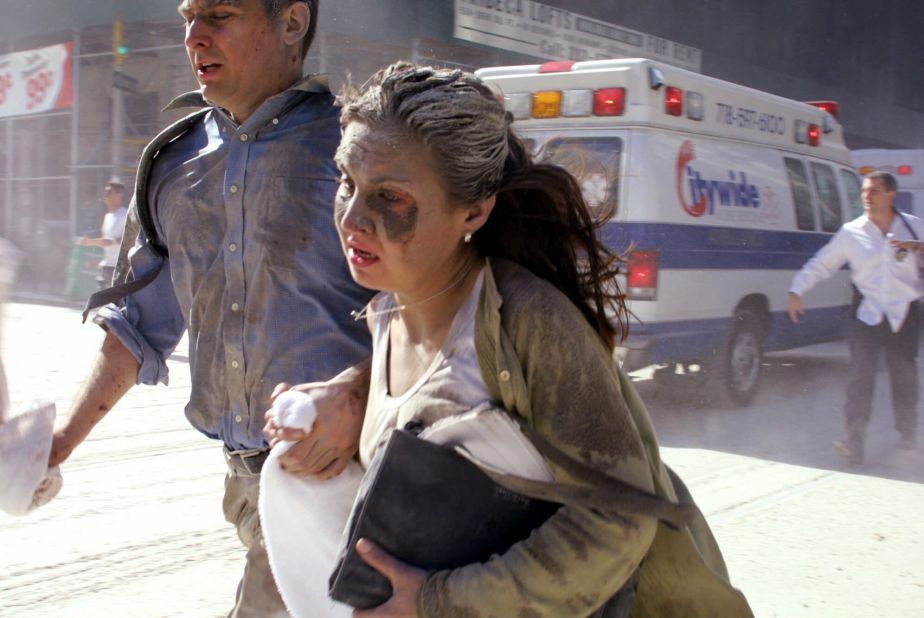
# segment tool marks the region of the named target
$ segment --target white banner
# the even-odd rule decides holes
[[[660,61],[697,72],[701,72],[701,50],[652,35],[643,33],[530,0],[455,0],[455,16],[454,37],[550,60],[572,60],[576,61],[630,57],[642,57]]]
[[[48,47],[0,56],[0,117],[34,114],[56,109],[72,107],[73,96],[72,87],[72,43],[65,43]]]

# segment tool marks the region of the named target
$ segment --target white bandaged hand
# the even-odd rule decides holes
[[[295,443],[283,440],[273,448],[262,469],[259,502],[260,519],[271,568],[279,590],[293,618],[304,618],[321,615],[331,618],[352,616],[352,607],[333,602],[327,596],[327,582],[335,564],[342,536],[363,471],[355,460],[337,477],[325,481],[294,476],[280,468],[279,457]],[[318,413],[311,396],[301,391],[289,390],[276,397],[272,407],[273,420],[282,427],[310,432]]]
[[[277,396],[272,405],[273,416],[276,423],[283,427],[293,429],[300,429],[310,432],[317,416],[317,410],[310,395],[301,391],[289,390]]]

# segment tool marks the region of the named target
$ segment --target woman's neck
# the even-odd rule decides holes
[[[440,347],[446,336],[457,312],[469,296],[484,263],[484,258],[474,254],[462,263],[443,288],[429,296],[404,303],[404,299],[395,294],[396,310],[394,319],[402,324],[409,342]]]

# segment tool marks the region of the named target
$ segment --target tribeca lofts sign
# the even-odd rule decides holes
[[[701,72],[701,50],[652,35],[640,32],[530,0],[455,0],[455,14],[454,35],[457,38],[550,60],[571,60],[576,61],[630,57],[641,57],[660,61],[697,72]]]

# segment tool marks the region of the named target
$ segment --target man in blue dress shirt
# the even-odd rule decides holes
[[[303,456],[286,467],[295,473],[329,477],[340,472],[355,452],[367,375],[362,362],[369,354],[368,332],[349,312],[364,306],[370,294],[351,281],[334,226],[332,210],[337,174],[332,158],[339,139],[338,114],[324,78],[302,76],[303,59],[316,31],[318,0],[184,0],[178,8],[186,24],[185,45],[201,90],[177,98],[172,105],[208,108],[171,141],[156,138],[143,155],[130,219],[137,221],[140,201],[148,204],[157,238],[149,239],[143,230],[126,240],[132,278],[157,273],[153,283],[126,297],[124,307],[109,304],[94,317],[107,333],[91,374],[74,401],[67,423],[56,431],[50,464],[60,464],[133,384],[167,383],[167,360],[188,328],[192,390],[185,414],[196,429],[223,443],[228,467],[223,510],[249,550],[232,617],[287,615],[269,569],[257,514],[259,472],[268,447],[261,431],[274,387],[281,382],[318,382],[338,378],[315,388],[319,403],[319,422],[293,453]]]

